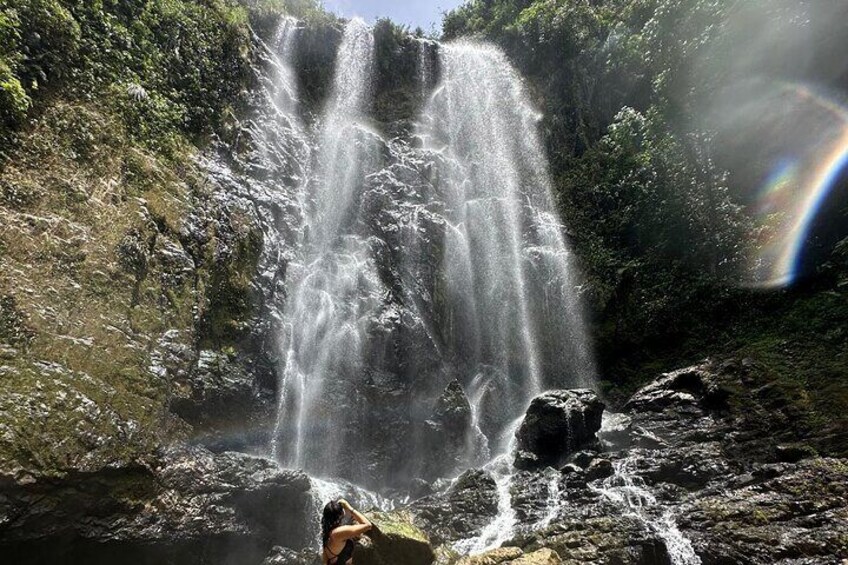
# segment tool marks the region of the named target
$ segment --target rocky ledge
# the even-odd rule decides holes
[[[150,460],[118,468],[107,468],[87,473],[67,473],[57,476],[34,476],[23,472],[0,474],[0,552],[13,563],[87,563],[91,564],[138,563],[173,563],[183,565],[206,563],[259,563],[274,543],[300,549],[311,544],[315,536],[310,479],[302,473],[281,470],[271,461],[238,453],[214,454],[200,447],[182,447],[162,451]]]
[[[798,407],[773,384],[757,382],[748,362],[710,362],[664,374],[634,394],[619,413],[604,413],[602,426],[600,401],[587,391],[553,391],[534,400],[517,434],[518,449],[509,487],[515,522],[511,532],[501,532],[499,549],[464,559],[450,550],[457,541],[478,536],[498,512],[498,497],[492,469],[468,471],[444,489],[414,502],[408,509],[413,521],[429,533],[438,547],[436,563],[461,565],[509,563],[684,564],[842,564],[848,557],[848,460],[817,453],[816,446],[827,445],[795,423]]]

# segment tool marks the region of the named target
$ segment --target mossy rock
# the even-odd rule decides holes
[[[435,554],[436,556],[434,565],[448,565],[456,563],[462,556],[449,545],[445,544],[435,548]]]
[[[510,563],[514,560],[523,556],[524,552],[520,548],[514,547],[503,547],[494,549],[478,555],[464,557],[455,563],[458,565],[497,565],[503,563]]]
[[[431,565],[435,560],[436,556],[427,534],[414,524],[412,516],[406,512],[392,512],[388,513],[374,513],[368,516],[375,527],[368,533],[368,539],[359,544],[355,553],[354,560],[358,565],[393,565],[401,563],[405,565]]]
[[[558,565],[563,562],[557,553],[551,549],[545,548],[522,556],[514,560],[506,562],[512,565]]]

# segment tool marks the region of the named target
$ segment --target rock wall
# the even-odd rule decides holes
[[[281,470],[271,461],[238,453],[213,454],[201,447],[163,450],[155,456],[131,466],[110,468],[88,473],[66,473],[60,476],[35,476],[24,473],[0,476],[2,495],[0,501],[0,550],[15,563],[49,563],[58,562],[107,564],[119,561],[130,563],[178,563],[183,564],[260,562],[272,545],[281,544],[294,548],[310,547],[315,534],[315,521],[309,479],[303,473]]]

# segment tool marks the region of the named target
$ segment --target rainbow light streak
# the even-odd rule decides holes
[[[787,286],[795,280],[800,272],[802,253],[814,219],[839,179],[841,173],[848,165],[848,111],[839,105],[816,94],[802,86],[796,86],[791,89],[804,101],[813,102],[817,108],[825,110],[833,119],[831,126],[838,129],[836,135],[827,135],[835,140],[822,142],[825,157],[819,159],[816,154],[798,161],[783,160],[765,184],[755,210],[762,219],[771,214],[784,214],[776,233],[772,234],[771,240],[761,248],[759,255],[760,263],[765,263],[767,269],[764,277],[756,276],[752,286],[767,288]]]
[[[848,127],[844,134],[837,143],[831,154],[823,160],[812,183],[813,188],[803,202],[801,207],[802,211],[789,232],[791,244],[786,246],[785,252],[781,255],[776,265],[776,271],[788,273],[791,282],[797,275],[800,269],[801,253],[813,221],[848,161]]]

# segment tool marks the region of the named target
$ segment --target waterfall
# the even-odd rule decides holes
[[[574,261],[555,213],[546,160],[537,129],[539,118],[516,71],[497,48],[466,43],[443,45],[426,40],[410,41],[417,66],[411,80],[422,105],[414,131],[387,140],[374,123],[376,64],[375,35],[361,19],[347,23],[337,51],[332,83],[320,117],[306,131],[300,122],[294,73],[283,55],[274,62],[269,90],[281,123],[309,145],[309,151],[288,151],[285,185],[297,187],[300,215],[294,244],[286,251],[285,287],[277,299],[279,376],[277,414],[271,445],[274,458],[286,467],[302,468],[314,476],[358,481],[372,489],[395,487],[417,477],[454,473],[456,464],[477,465],[506,453],[509,431],[534,395],[554,386],[590,386],[595,372],[582,318]],[[473,410],[469,429],[456,434],[446,458],[434,458],[430,452],[440,442],[422,431],[437,398],[451,379],[459,379]],[[509,464],[495,464],[504,522],[510,523]],[[277,53],[290,51],[295,25],[283,24],[275,39]],[[277,155],[269,152],[265,159],[275,163]]]
[[[642,478],[636,475],[632,469],[636,460],[632,451],[623,458],[613,462],[614,473],[601,481],[600,485],[589,485],[592,489],[621,508],[623,512],[633,516],[642,522],[664,542],[672,565],[700,565],[701,561],[690,542],[678,528],[673,514],[669,511],[661,511],[657,499],[649,489]],[[616,414],[605,414],[601,432],[610,431],[621,425],[621,417]]]
[[[246,166],[253,177],[274,183],[278,189],[282,186],[298,188],[307,178],[311,147],[307,130],[299,115],[299,93],[293,62],[295,44],[300,24],[295,18],[284,17],[280,21],[269,45],[256,38],[255,39],[263,49],[258,54],[269,71],[258,73],[263,100],[261,104],[262,114],[250,123],[251,136],[254,141],[255,149]]]
[[[357,377],[367,321],[379,307],[385,292],[376,271],[368,240],[357,235],[354,230],[359,192],[373,156],[375,135],[364,122],[370,102],[374,47],[372,32],[362,20],[354,19],[347,25],[338,54],[332,94],[321,118],[314,166],[315,174],[306,187],[304,238],[298,260],[291,265],[288,283],[291,295],[283,315],[286,321],[281,350],[286,351],[279,390],[280,404],[274,436],[274,456],[284,464],[318,473],[339,470],[335,460],[346,423],[345,414],[333,409],[332,401],[336,394],[345,394],[334,384]]]
[[[444,317],[448,342],[466,365],[494,367],[500,378],[499,393],[507,395],[507,421],[522,413],[530,399],[545,389],[561,386],[590,386],[594,369],[579,302],[573,257],[567,246],[554,211],[549,174],[537,127],[540,116],[533,108],[519,75],[498,48],[464,42],[440,47],[440,83],[424,111],[419,134],[425,141],[425,149],[441,157],[440,183],[434,190],[445,206],[446,232],[444,250]],[[520,383],[516,388],[503,380]]]
[[[512,497],[511,492],[513,472],[511,455],[504,454],[497,457],[483,468],[490,472],[495,481],[498,500],[497,512],[494,519],[485,526],[478,536],[458,541],[453,546],[454,550],[461,554],[477,554],[500,546],[513,536],[517,522],[516,514],[512,504]]]

